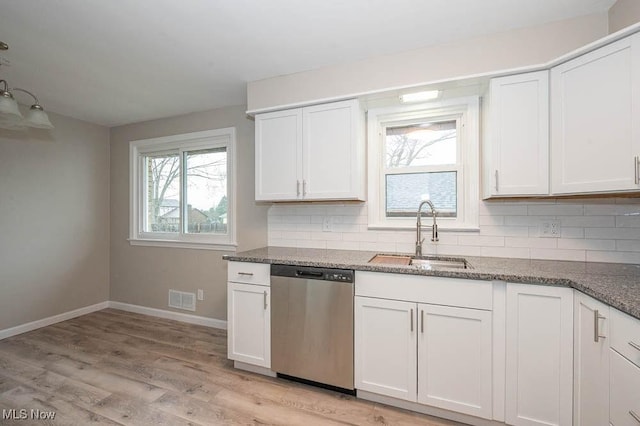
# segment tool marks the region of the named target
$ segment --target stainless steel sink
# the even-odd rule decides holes
[[[379,254],[370,259],[368,263],[373,263],[395,265],[402,265],[413,266],[419,269],[429,270],[450,269],[470,269],[471,265],[463,258],[444,257],[434,256],[417,256],[401,255]]]
[[[415,266],[420,269],[430,270],[445,269],[467,269],[470,267],[468,263],[465,259],[444,259],[442,258],[438,259],[434,258],[430,259],[424,258],[412,258],[410,265]]]

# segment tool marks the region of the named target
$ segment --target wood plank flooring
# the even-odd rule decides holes
[[[0,424],[109,425],[412,425],[443,426],[455,423],[365,401],[341,394],[279,379],[274,379],[234,369],[226,356],[226,331],[110,309],[90,314],[0,341],[0,411],[16,409],[15,416],[20,417],[19,409],[32,410],[56,413],[54,420],[24,420],[0,418]]]

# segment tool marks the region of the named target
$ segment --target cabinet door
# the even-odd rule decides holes
[[[513,425],[571,425],[572,420],[573,352],[573,290],[568,288],[507,283],[506,300],[506,423]]]
[[[302,175],[301,168],[302,150],[301,146],[302,136],[302,109],[293,109],[291,110],[281,111],[256,115],[255,120],[255,174],[256,200],[296,200],[302,196]]]
[[[303,108],[303,196],[305,200],[324,199],[364,199],[364,141],[359,128],[363,125],[357,100],[352,100]]]
[[[552,192],[558,194],[634,190],[640,189],[637,183],[637,165],[636,156],[640,155],[640,123],[637,118],[640,113],[640,35],[636,34],[569,61],[552,69],[551,74],[551,124]]]
[[[270,344],[270,288],[265,286],[228,282],[228,358],[234,360],[262,367],[270,368],[271,351]]]
[[[418,304],[418,402],[424,404],[487,419],[492,419],[492,341],[491,312],[480,310],[431,305]]]
[[[637,426],[640,422],[640,368],[635,365],[615,351],[611,350],[611,359],[610,372],[611,376],[610,411],[610,423],[614,426]]]
[[[485,177],[490,184],[490,194],[496,196],[531,195],[549,195],[548,175],[549,161],[549,83],[548,71],[537,72],[492,79],[490,83],[490,113],[489,133],[486,148],[490,151],[491,163],[486,166]]]
[[[415,303],[360,297],[355,297],[355,384],[357,389],[415,402],[417,389],[416,341],[417,335],[417,307]]]
[[[609,420],[609,309],[610,307],[576,291],[574,310],[574,424],[584,426],[595,426],[606,425]]]

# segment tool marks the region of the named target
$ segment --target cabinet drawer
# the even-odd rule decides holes
[[[637,320],[615,309],[611,309],[610,315],[611,315],[610,329],[611,339],[611,347],[635,364],[636,366],[640,367],[640,321]]]
[[[611,351],[611,356],[610,360],[611,364],[610,399],[610,423],[615,426],[636,426],[640,425],[640,369],[623,357],[614,351]]]
[[[356,296],[362,296],[431,304],[488,310],[492,310],[493,303],[492,282],[475,280],[427,276],[357,271],[355,279],[355,292]]]
[[[229,262],[228,267],[228,281],[233,282],[253,284],[269,286],[270,284],[270,264],[241,262]]]

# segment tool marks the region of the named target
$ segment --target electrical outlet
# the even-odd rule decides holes
[[[204,294],[203,289],[198,289],[197,292],[197,299],[201,301],[204,300]]]
[[[550,220],[546,221],[541,221],[539,228],[539,236],[547,238],[559,238],[561,234],[561,226],[560,221],[556,220]]]
[[[323,232],[332,232],[332,228],[333,228],[332,224],[332,220],[331,216],[327,216],[323,218],[322,228]]]

